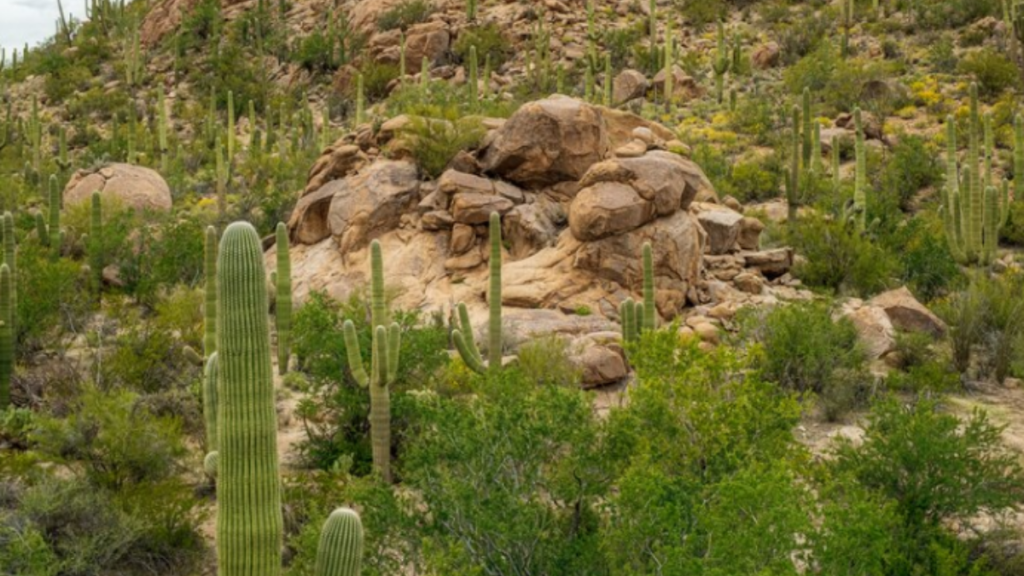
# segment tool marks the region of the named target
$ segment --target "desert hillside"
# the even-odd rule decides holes
[[[1007,576],[1024,574],[1024,120],[1024,0],[86,0],[82,7],[54,4],[55,34],[36,45],[0,47],[0,175],[0,576],[736,576]]]

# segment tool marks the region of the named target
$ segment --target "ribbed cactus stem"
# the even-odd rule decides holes
[[[674,89],[674,82],[673,65],[675,58],[675,54],[674,37],[672,31],[672,22],[670,18],[666,23],[665,40],[665,64],[664,68],[665,74],[664,88],[665,106],[666,112],[671,112],[673,103]]]
[[[962,201],[958,168],[956,128],[953,116],[948,116],[946,121],[947,135],[946,167],[947,171],[942,212],[944,226],[948,245],[953,256],[959,263],[967,263],[965,220],[961,211]]]
[[[49,182],[49,223],[48,227],[49,239],[49,244],[52,249],[52,258],[55,259],[59,258],[61,251],[61,232],[60,223],[61,199],[62,193],[58,185],[56,175],[51,175]]]
[[[841,169],[839,136],[833,135],[831,143],[831,167],[833,183],[833,190],[838,191],[841,185]]]
[[[607,107],[612,106],[612,67],[611,54],[606,52],[604,62],[603,96],[603,105]]]
[[[214,479],[217,477],[217,473],[219,456],[218,452],[209,452],[204,458],[203,466],[204,472],[210,479]]]
[[[656,329],[657,317],[655,301],[655,293],[653,269],[653,251],[650,243],[645,243],[642,248],[643,286],[644,313],[643,320],[643,329],[650,331]]]
[[[351,372],[358,384],[369,388],[371,404],[370,408],[371,440],[374,468],[386,482],[391,482],[390,457],[390,405],[389,386],[397,377],[400,350],[401,330],[396,322],[387,327],[387,313],[384,292],[383,267],[381,246],[375,239],[371,244],[371,328],[372,332],[371,363],[369,374],[363,365],[353,321],[347,320],[343,326],[344,340]]]
[[[469,78],[468,85],[471,103],[475,108],[479,103],[479,97],[478,56],[476,46],[470,46],[469,59]]]
[[[275,282],[276,287],[275,314],[277,337],[278,366],[279,374],[283,375],[287,373],[290,354],[292,311],[292,285],[288,230],[287,226],[283,223],[278,223],[276,230],[276,245],[277,267]]]
[[[801,154],[800,123],[800,108],[794,105],[792,109],[792,136],[791,145],[792,149],[786,187],[788,210],[788,220],[790,224],[795,223],[798,214],[799,202],[800,166]]]
[[[91,214],[89,238],[89,262],[92,273],[92,281],[94,293],[98,295],[102,289],[102,277],[104,265],[103,248],[102,202],[99,192],[93,192],[91,200]]]
[[[204,291],[205,300],[204,307],[204,352],[207,359],[217,350],[217,274],[218,242],[216,230],[213,226],[208,226],[205,233],[204,282],[205,282]]]
[[[11,276],[11,284],[10,301],[11,317],[10,321],[13,345],[16,346],[18,338],[17,319],[17,304],[18,300],[17,293],[17,281],[19,270],[17,263],[17,241],[13,215],[10,211],[6,211],[3,216],[3,225],[4,262],[10,270]]]
[[[218,430],[217,426],[218,406],[218,357],[217,352],[213,352],[207,359],[204,371],[203,392],[203,410],[206,438],[206,451],[215,453],[218,449]]]
[[[1014,201],[1024,201],[1024,119],[1018,113],[1014,120],[1014,150],[1013,154],[1014,168]]]
[[[718,28],[718,33],[717,52],[712,64],[715,79],[716,97],[718,104],[722,104],[724,95],[724,85],[725,75],[729,70],[732,62],[729,56],[729,50],[726,38],[724,24],[719,21]]]
[[[984,171],[983,180],[983,186],[988,187],[994,185],[993,166],[993,157],[995,153],[994,135],[992,125],[992,118],[991,113],[985,113],[983,120],[983,132],[984,136],[983,159],[983,167]]]
[[[636,340],[637,336],[636,315],[636,303],[630,298],[628,298],[620,304],[620,320],[622,331],[623,341],[628,343]]]
[[[502,367],[502,276],[501,272],[502,264],[502,240],[500,216],[497,212],[491,212],[489,224],[490,250],[489,273],[490,271],[488,302],[489,306],[488,343],[488,369],[491,374],[496,374]]]
[[[227,162],[230,165],[234,157],[235,147],[235,116],[233,91],[229,90],[227,93],[227,135],[226,139],[227,145]]]
[[[822,163],[822,155],[820,129],[821,126],[819,122],[815,121],[812,125],[812,130],[811,163],[809,169],[812,174],[817,175],[821,174],[823,170]]]
[[[338,508],[331,513],[323,526],[318,546],[314,576],[358,576],[361,572],[364,534],[360,517],[356,512],[348,508]]]
[[[270,349],[266,278],[261,241],[255,229],[248,223],[236,222],[227,227],[221,240],[218,258],[218,391],[218,478],[217,551],[219,576],[280,576],[283,531],[277,446],[277,421]]]
[[[813,121],[811,106],[811,94],[809,88],[805,88],[803,92],[802,105],[802,111],[803,127],[802,134],[803,138],[802,155],[803,165],[804,169],[811,170],[813,129],[812,125]]]
[[[982,182],[981,151],[982,125],[979,111],[978,90],[976,82],[970,86],[969,147],[966,163],[965,176],[969,183],[964,206],[970,223],[969,250],[969,258],[973,259],[982,257],[980,252],[983,242],[983,233],[982,224],[984,207],[983,202],[984,191]]]
[[[984,235],[983,264],[988,265],[994,262],[997,255],[1000,218],[999,213],[999,193],[996,188],[992,186],[988,186],[985,190],[984,202],[985,206],[983,221]]]
[[[0,410],[5,409],[10,405],[10,391],[14,365],[14,338],[12,322],[13,312],[11,305],[11,299],[12,281],[10,268],[4,263],[0,268]]]
[[[855,153],[856,157],[856,165],[854,199],[854,205],[856,212],[857,229],[862,232],[866,229],[867,215],[867,200],[866,195],[867,177],[865,140],[860,108],[856,108],[854,114],[856,133]]]
[[[46,247],[50,247],[50,239],[46,220],[41,212],[37,212],[35,215],[36,232],[41,246]]]

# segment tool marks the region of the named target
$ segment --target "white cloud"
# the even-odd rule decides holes
[[[0,0],[0,46],[7,48],[9,59],[11,49],[16,47],[20,50],[27,42],[31,46],[35,46],[53,34],[58,14],[57,0]],[[79,17],[84,9],[84,0],[70,0],[79,5],[73,6],[64,0],[64,11],[72,13]]]

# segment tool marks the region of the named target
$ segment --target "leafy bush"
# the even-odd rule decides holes
[[[1024,287],[1024,279],[1019,275],[1006,275],[992,279],[976,274],[967,288],[948,297],[939,309],[948,325],[954,365],[959,372],[966,373],[972,366],[972,358],[978,359],[979,375],[990,375],[1000,382],[1007,376],[1024,351],[1024,305],[1017,296]]]
[[[433,178],[438,178],[458,152],[471,149],[477,146],[485,133],[479,117],[460,117],[456,110],[448,109],[439,117],[415,117],[410,119],[410,124],[403,132],[403,136],[416,163],[424,173]]]
[[[60,348],[62,339],[81,328],[94,305],[89,299],[80,297],[86,292],[87,278],[83,275],[79,264],[67,259],[52,260],[47,251],[35,243],[25,242],[19,248],[19,264],[17,301],[18,354],[25,355],[46,348]]]
[[[482,73],[485,61],[489,58],[492,70],[498,70],[512,54],[510,42],[506,39],[497,23],[489,22],[489,23],[463,29],[453,44],[452,49],[456,57],[463,63],[468,63],[470,48],[476,47],[479,69]]]
[[[548,335],[522,344],[517,351],[518,367],[523,373],[527,380],[540,385],[578,386],[582,376],[581,371],[570,359],[570,352],[568,342],[563,338],[556,335]]]
[[[967,54],[959,63],[959,72],[973,76],[977,82],[980,94],[984,97],[995,98],[1008,89],[1018,87],[1020,82],[1019,71],[1015,63],[1006,56],[992,49],[984,48]]]
[[[820,47],[808,54],[783,72],[783,79],[788,90],[795,95],[801,94],[805,88],[809,88],[813,94],[818,94],[829,112],[850,112],[858,105],[864,107],[866,96],[865,87],[875,84],[897,74],[899,65],[893,62],[853,58],[841,58],[837,50],[829,43],[822,43]]]
[[[182,37],[182,45],[187,49],[197,49],[203,47],[208,42],[215,40],[222,26],[222,16],[220,10],[220,4],[218,0],[200,0],[185,17],[182,22],[179,33]]]
[[[746,162],[738,162],[732,166],[730,177],[723,191],[733,196],[741,202],[756,202],[768,200],[779,196],[782,177],[782,166],[778,156],[773,155],[761,160],[754,160]]]
[[[944,295],[959,284],[963,276],[960,268],[951,254],[941,222],[936,218],[927,218],[923,214],[907,220],[899,222],[891,232],[883,235],[880,239],[883,246],[898,259],[900,271],[898,275],[901,281],[910,286],[917,296],[926,302]]]
[[[428,0],[404,0],[403,2],[381,14],[377,22],[379,30],[386,31],[399,28],[404,30],[415,24],[423,22],[433,13],[434,8]]]
[[[912,135],[901,135],[893,148],[884,172],[883,187],[887,194],[895,195],[900,207],[906,210],[910,208],[912,201],[921,189],[932,185],[941,180],[944,168],[939,165],[937,154],[923,137]]]
[[[802,394],[811,392],[821,395],[831,420],[865,401],[870,378],[866,372],[866,356],[852,322],[846,318],[833,319],[833,310],[825,303],[811,302],[779,306],[766,311],[752,311],[743,320],[743,335],[748,342],[759,345],[761,349],[754,362],[765,379]]]
[[[966,422],[943,411],[937,401],[922,398],[908,405],[894,398],[876,403],[871,415],[863,446],[855,447],[847,440],[840,440],[835,450],[834,473],[854,477],[860,485],[891,502],[899,519],[898,553],[890,556],[890,564],[884,574],[939,573],[960,574],[959,570],[948,572],[938,570],[936,564],[944,554],[936,554],[936,547],[948,547],[951,537],[942,527],[948,523],[967,522],[980,511],[996,512],[1019,505],[1024,495],[1024,473],[1017,457],[1001,441],[1002,428],[991,424],[984,411],[977,408]]]
[[[865,296],[884,289],[890,282],[897,265],[892,255],[869,238],[858,233],[854,227],[844,222],[813,215],[800,220],[799,224],[788,233],[788,239],[799,254],[805,257],[794,269],[794,273],[810,286],[826,289],[833,292],[849,292]]]
[[[1001,17],[1001,9],[999,0],[922,0],[908,3],[908,6],[913,13],[915,22],[920,26],[926,29],[938,29],[955,28],[963,26],[986,16]]]

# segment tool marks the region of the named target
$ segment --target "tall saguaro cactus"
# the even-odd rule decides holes
[[[277,423],[270,351],[266,280],[261,242],[256,230],[249,223],[237,222],[228,226],[221,239],[218,261],[218,374],[220,381],[217,406],[218,420],[217,548],[219,576],[280,576],[283,531],[277,447]]]
[[[383,264],[380,244],[375,239],[371,244],[371,318],[372,342],[370,374],[363,366],[354,324],[351,320],[346,320],[343,327],[345,344],[350,368],[354,379],[362,386],[369,388],[371,404],[370,410],[371,442],[374,467],[386,482],[391,482],[390,459],[390,404],[389,387],[397,377],[400,350],[401,330],[396,322],[385,328],[388,320],[384,291]]]
[[[788,221],[791,225],[796,222],[800,201],[800,189],[801,146],[800,123],[801,112],[799,107],[794,105],[792,109],[792,129],[790,166],[786,173],[786,191],[788,211]]]
[[[89,263],[92,276],[93,289],[96,295],[100,294],[102,287],[102,278],[104,263],[103,252],[102,201],[99,192],[93,192],[91,200],[91,210],[90,229],[88,241],[89,259]]]
[[[638,340],[641,332],[657,329],[657,320],[653,271],[653,251],[650,243],[644,243],[642,257],[643,283],[643,303],[638,303],[629,298],[620,305],[620,321],[622,325],[623,339],[626,343]]]
[[[502,368],[502,312],[501,291],[502,287],[501,274],[502,259],[501,254],[502,242],[500,216],[496,211],[490,214],[489,226],[490,246],[488,303],[489,307],[487,364],[485,364],[476,344],[468,312],[464,303],[458,304],[458,319],[459,327],[453,331],[453,338],[461,357],[468,367],[478,373],[497,374]]]
[[[721,105],[723,101],[725,75],[730,70],[732,62],[729,53],[729,49],[725,33],[725,28],[723,23],[719,21],[718,28],[718,34],[717,51],[712,62],[712,66],[715,78],[716,100]]]
[[[277,266],[275,315],[277,334],[278,370],[281,375],[287,374],[290,352],[292,313],[292,286],[288,231],[287,226],[283,223],[278,223],[276,230],[276,262]]]
[[[860,108],[854,110],[854,117],[856,130],[855,151],[856,158],[854,200],[854,205],[858,230],[862,232],[866,229],[867,215],[866,180],[867,176],[866,169],[866,157],[865,140]]]
[[[212,225],[205,230],[204,287],[205,296],[204,315],[204,354],[208,359],[217,349],[217,316],[218,300],[217,277],[218,243],[216,230]]]
[[[10,387],[14,365],[14,346],[13,311],[11,305],[11,293],[12,281],[10,268],[4,263],[0,268],[0,409],[5,409],[10,403]]]
[[[315,576],[358,576],[361,572],[364,534],[360,517],[355,511],[348,508],[338,508],[330,514],[322,529],[317,551],[316,563],[314,572]]]

